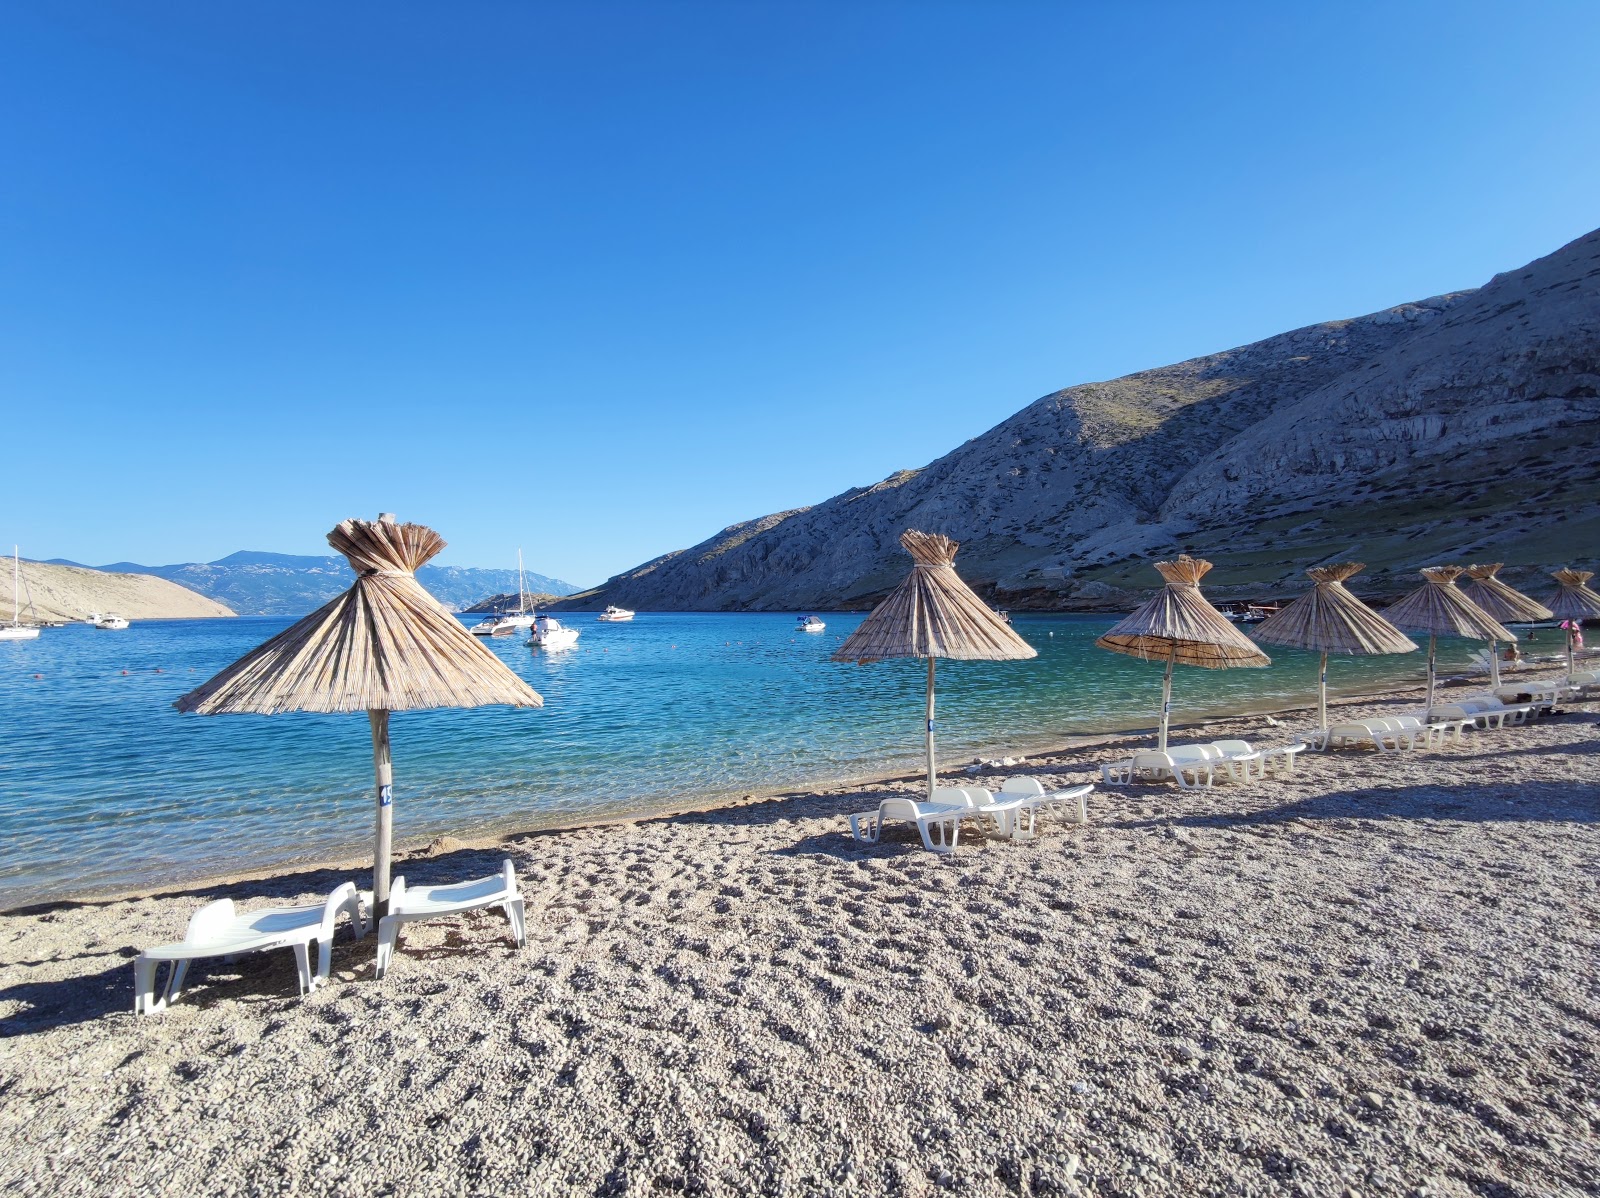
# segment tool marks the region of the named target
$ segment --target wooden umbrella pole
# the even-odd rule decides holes
[[[1498,648],[1498,641],[1490,640],[1489,644],[1491,683],[1492,689],[1499,690],[1501,683]]]
[[[1163,688],[1163,700],[1158,739],[1158,751],[1163,753],[1167,751],[1171,701],[1171,688],[1176,649],[1175,644],[1170,647],[1168,660],[1165,668]]]
[[[382,919],[388,912],[392,831],[392,767],[389,731],[389,712],[385,710],[369,710],[371,728],[376,787],[375,848],[373,879],[373,920]]]
[[[1577,632],[1577,627],[1581,626],[1581,621],[1571,621],[1572,626],[1567,630],[1566,655],[1567,659],[1566,686],[1571,689],[1573,682],[1575,655],[1575,644]]]
[[[1328,655],[1327,651],[1323,651],[1320,656],[1319,697],[1319,721],[1318,728],[1324,730],[1328,727],[1327,712],[1327,677]]]
[[[935,707],[935,669],[936,659],[930,656],[928,660],[925,716],[926,720],[926,749],[929,798],[931,802],[936,786],[935,743],[934,725]]]
[[[1436,634],[1430,634],[1427,670],[1427,687],[1426,710],[1427,716],[1430,720],[1434,704],[1436,671]]]

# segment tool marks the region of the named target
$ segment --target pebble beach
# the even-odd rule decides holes
[[[0,917],[0,1188],[14,1194],[1273,1194],[1533,1197],[1600,1194],[1600,708],[1591,704],[1434,751],[1305,753],[1297,773],[1198,791],[1155,785],[1095,789],[1086,827],[1056,815],[1026,844],[968,835],[952,858],[924,853],[911,825],[893,824],[880,845],[853,843],[844,816],[921,786],[906,778],[767,797],[708,811],[478,842],[441,841],[396,865],[413,883],[483,876],[511,856],[527,903],[529,947],[517,951],[496,913],[409,926],[387,977],[373,979],[374,940],[337,939],[330,983],[301,1001],[289,952],[197,965],[182,1001],[156,1017],[133,1016],[131,959],[140,947],[181,938],[188,916],[213,897],[256,905],[315,900],[365,869],[356,862],[132,898],[25,908]],[[1062,785],[1099,779],[1099,766],[1145,740],[1114,738],[959,779],[996,788],[1008,773]],[[1175,735],[1283,743],[1303,713],[1273,727],[1258,714]],[[1350,717],[1414,710],[1420,695],[1408,692],[1341,705]]]

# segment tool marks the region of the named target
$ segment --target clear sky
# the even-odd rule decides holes
[[[318,554],[334,522],[384,509],[436,526],[451,543],[441,562],[506,567],[524,547],[531,568],[586,584],[743,519],[811,502],[936,458],[1045,393],[1487,280],[1600,224],[1600,3],[1175,4],[773,2],[372,3],[0,0],[0,537],[34,557],[163,562],[212,559],[242,548]]]

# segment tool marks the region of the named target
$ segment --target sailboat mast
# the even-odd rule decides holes
[[[519,585],[517,609],[518,613],[525,612],[525,588],[522,550],[519,546],[518,555],[518,569]]]
[[[19,594],[20,588],[20,547],[14,544],[14,569],[13,592],[13,626],[19,626],[20,622]]]

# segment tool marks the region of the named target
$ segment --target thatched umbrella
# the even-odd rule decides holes
[[[1511,587],[1496,576],[1504,563],[1481,564],[1468,565],[1465,572],[1467,581],[1461,583],[1461,589],[1479,608],[1493,619],[1508,626],[1516,622],[1530,622],[1552,618],[1548,608]],[[1497,642],[1490,641],[1491,685],[1498,689],[1501,683]]]
[[[1263,622],[1252,634],[1253,639],[1269,644],[1320,652],[1318,728],[1327,728],[1327,670],[1329,652],[1357,655],[1395,654],[1416,651],[1419,646],[1349,591],[1343,582],[1364,568],[1364,563],[1350,562],[1332,566],[1307,569],[1315,587]]]
[[[1594,576],[1592,572],[1564,568],[1553,573],[1559,589],[1548,605],[1551,617],[1572,623],[1567,632],[1567,682],[1570,687],[1574,670],[1574,644],[1578,628],[1583,620],[1600,618],[1600,594],[1587,585],[1588,580]]]
[[[926,749],[929,796],[936,788],[934,719],[935,703],[935,667],[937,659],[1004,661],[1033,658],[1038,654],[967,587],[952,567],[959,544],[946,536],[907,530],[899,541],[916,562],[911,572],[897,588],[881,602],[832,655],[832,660],[864,664],[889,658],[927,658],[926,721]]]
[[[1184,555],[1173,561],[1153,564],[1167,582],[1164,590],[1095,641],[1099,647],[1148,660],[1166,661],[1157,751],[1166,752],[1170,719],[1172,674],[1175,663],[1209,668],[1266,667],[1271,660],[1200,594],[1199,581],[1212,567],[1210,562]]]
[[[1454,580],[1463,572],[1459,566],[1427,567],[1420,571],[1425,584],[1391,605],[1382,614],[1395,625],[1406,632],[1429,634],[1429,642],[1426,709],[1431,713],[1436,685],[1436,640],[1438,635],[1451,635],[1489,641],[1516,641],[1516,636],[1480,609],[1456,587]]]
[[[390,711],[492,705],[540,707],[544,701],[419,584],[413,573],[446,546],[441,536],[423,525],[398,523],[386,513],[378,521],[346,520],[327,535],[329,544],[348,559],[358,578],[349,590],[246,655],[174,704],[182,711],[202,714],[367,711],[370,720],[376,781],[376,838],[373,895],[378,916],[387,912],[392,824],[392,773],[388,725]]]

